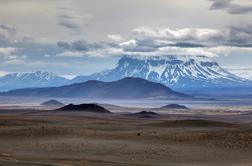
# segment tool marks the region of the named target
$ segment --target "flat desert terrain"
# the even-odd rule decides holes
[[[74,112],[69,113],[48,111],[20,110],[1,110],[0,121],[0,166],[48,166],[52,165],[69,166],[168,166],[202,166],[206,165],[237,166],[252,166],[252,124],[250,124],[248,118],[252,115],[229,115],[219,116],[219,119],[211,115],[203,116],[170,114],[159,118],[149,118],[130,116],[126,116],[122,114],[93,114]]]

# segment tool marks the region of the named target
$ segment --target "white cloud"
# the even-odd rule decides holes
[[[161,53],[164,55],[166,54],[175,55],[189,55],[193,56],[202,55],[210,57],[214,57],[219,56],[213,52],[212,52],[205,48],[189,48],[173,47],[162,47],[164,48],[160,48],[159,51]]]
[[[52,56],[49,54],[44,54],[44,57],[48,58]]]
[[[12,55],[12,54],[17,52],[18,49],[13,47],[0,47],[0,55],[4,56],[8,56]]]
[[[76,77],[78,75],[61,75],[65,78],[68,79],[72,79]]]
[[[77,58],[82,57],[85,55],[81,52],[75,52],[69,51],[65,51],[65,52],[58,54],[55,56],[62,57],[79,57]]]
[[[3,63],[6,65],[22,65],[26,64],[24,60],[18,59],[10,59],[12,60],[8,60]]]
[[[106,36],[111,40],[116,42],[120,42],[124,40],[122,36],[119,34],[110,34]]]
[[[5,71],[0,71],[0,77],[3,76],[4,76],[9,73]]]
[[[215,47],[208,47],[204,48],[204,49],[209,51],[217,55],[223,55],[228,56],[230,53],[235,52],[244,52],[251,53],[252,55],[252,47],[238,47],[222,46],[219,46]]]
[[[135,47],[137,46],[137,41],[135,40],[128,40],[130,41],[126,41],[119,44],[122,48]]]
[[[98,57],[103,58],[117,56],[121,56],[125,54],[126,56],[126,53],[122,50],[124,49],[118,48],[104,48],[102,49],[95,50],[93,51],[89,51],[85,53],[86,56],[93,57]]]
[[[17,51],[21,50],[19,48],[9,47],[3,47],[1,48],[0,46],[0,57],[4,64],[5,63],[17,63],[17,61],[22,61],[27,58],[27,55],[18,54],[20,53]]]
[[[185,28],[173,30],[169,28],[159,29],[155,29],[148,27],[141,27],[133,30],[133,34],[135,35],[137,39],[141,40],[146,39],[150,39],[154,40],[156,39],[167,40],[173,42],[211,42],[211,41],[216,39],[223,38],[226,34],[226,32],[221,30],[214,29],[200,28]]]

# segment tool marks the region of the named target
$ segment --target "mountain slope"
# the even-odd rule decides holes
[[[0,95],[11,96],[29,96],[36,97],[34,96],[45,97],[68,97],[66,98],[76,97],[92,99],[96,98],[101,99],[132,99],[155,98],[190,98],[190,96],[174,91],[167,87],[161,84],[148,81],[143,79],[137,78],[126,78],[116,81],[111,82],[93,81],[89,81],[82,83],[74,84],[60,87],[44,88],[34,88],[14,90],[7,92],[0,93]]]
[[[93,74],[89,76],[77,77],[71,81],[80,82],[88,80],[94,80],[111,81],[121,79],[125,77],[137,77],[149,80],[150,81],[161,83],[167,86],[178,89],[181,88],[204,87],[234,86],[238,86],[243,85],[248,83],[248,81],[235,75],[230,73],[219,66],[218,63],[204,56],[197,56],[193,57],[187,56],[168,56],[162,57],[158,56],[146,57],[133,57],[125,56],[120,59],[117,65],[114,69],[105,71],[98,73]]]
[[[16,73],[8,74],[2,77],[0,77],[0,90],[6,90],[22,88],[35,87],[40,87],[57,86],[64,85],[68,83],[70,81],[62,77],[58,76],[52,73],[39,71],[35,71],[37,72],[23,73]]]

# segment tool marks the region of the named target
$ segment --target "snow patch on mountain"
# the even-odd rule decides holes
[[[34,72],[27,73],[23,72],[17,73],[13,73],[9,74],[2,78],[12,78],[16,80],[24,80],[32,78],[43,81],[46,80],[52,80],[56,78],[58,78],[58,76],[56,74],[48,72],[36,71],[37,72],[32,73]]]

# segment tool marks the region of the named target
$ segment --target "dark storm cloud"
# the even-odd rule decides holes
[[[59,21],[59,25],[63,26],[70,29],[78,30],[82,27],[79,25],[75,22],[74,22],[70,19],[62,19]]]
[[[129,52],[152,52],[157,50],[158,48],[154,46],[149,46],[141,45],[137,45],[135,46],[131,46],[123,48],[124,51]]]
[[[61,41],[57,42],[58,47],[71,50],[80,51],[88,51],[92,50],[105,48],[108,47],[116,47],[116,44],[103,42],[93,43],[89,43],[84,40],[76,40],[78,41],[69,42],[65,41]]]
[[[6,30],[10,35],[14,35],[16,32],[17,31],[16,28],[8,25],[2,24],[0,24],[0,29]]]
[[[233,0],[209,0],[213,2],[210,8],[212,10],[224,10],[231,14],[244,14],[251,13],[252,11],[252,5],[251,3],[245,6],[246,5],[242,5],[234,3]]]
[[[213,2],[213,3],[210,8],[213,9],[223,9],[229,6],[231,2],[231,0],[209,0]]]
[[[89,14],[79,15],[81,14],[71,13],[74,11],[64,11],[64,12],[58,15],[58,19],[59,19],[58,23],[59,25],[64,27],[73,31],[77,34],[80,34],[82,31],[84,26],[85,26],[89,25],[90,21],[93,17],[93,16]]]
[[[192,43],[184,42],[180,42],[175,44],[170,44],[170,46],[174,46],[184,48],[193,48],[202,47],[206,47],[206,46],[202,44]]]
[[[81,31],[83,24],[82,26],[82,21],[79,19],[77,19],[72,16],[63,14],[64,15],[60,15],[59,17],[59,21],[58,24],[63,27],[71,30],[72,31],[73,31],[78,34],[82,32]]]
[[[70,49],[71,48],[71,44],[70,44],[66,41],[58,41],[57,44],[58,47],[66,49]]]
[[[165,47],[169,47],[169,46],[173,47],[186,48],[193,48],[206,47],[205,45],[196,43],[186,42],[180,42],[165,40],[157,40],[154,38],[151,38],[147,39],[136,39],[120,44],[121,48],[123,48],[124,51],[135,52],[151,52],[156,51],[160,48]]]
[[[252,25],[240,25],[238,26],[230,26],[229,30],[228,31],[229,35],[227,40],[226,45],[234,46],[245,47],[252,47]]]

